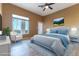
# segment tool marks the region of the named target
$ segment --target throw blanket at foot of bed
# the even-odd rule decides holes
[[[44,34],[44,36],[48,36],[60,39],[64,47],[67,48],[69,43],[70,43],[69,39],[70,40],[68,35],[65,35],[53,33],[48,33],[50,34]]]
[[[51,36],[39,35],[35,35],[35,36],[30,39],[32,39],[31,42],[39,46],[40,46],[45,49],[50,51],[56,55],[61,56],[65,54],[65,48],[62,44],[61,40],[59,38],[49,37]]]

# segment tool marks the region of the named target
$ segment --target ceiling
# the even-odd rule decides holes
[[[36,14],[43,16],[45,16],[53,13],[63,9],[66,8],[70,7],[71,6],[77,4],[75,3],[56,3],[53,5],[50,6],[53,8],[52,10],[48,9],[47,8],[44,12],[42,8],[38,7],[38,5],[41,5],[45,3],[12,3],[12,4],[22,8],[30,11]]]

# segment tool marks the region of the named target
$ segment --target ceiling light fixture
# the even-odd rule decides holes
[[[46,9],[48,9],[48,6],[45,6]]]

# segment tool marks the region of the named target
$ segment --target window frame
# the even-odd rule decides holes
[[[19,35],[23,35],[31,33],[30,32],[30,20],[20,18],[16,17],[13,17],[12,15],[12,31],[14,31],[13,26],[13,20],[16,19],[18,20],[22,20],[22,24],[23,24],[23,21],[28,21],[29,23],[29,28],[27,29],[29,29],[27,33],[26,32],[24,33],[19,34]],[[21,30],[23,30],[22,27],[22,25],[21,26]],[[22,16],[20,17],[25,17],[23,16]],[[28,19],[30,18],[28,17],[27,17]],[[14,13],[13,15],[15,15]],[[19,16],[18,14],[17,16]],[[26,26],[25,25],[25,27],[26,27]]]

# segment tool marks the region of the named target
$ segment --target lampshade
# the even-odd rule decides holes
[[[71,28],[71,31],[77,31],[77,29],[78,28],[75,27]]]
[[[50,28],[48,28],[47,27],[46,32],[49,32],[50,30]]]
[[[0,31],[0,35],[2,35],[2,31]]]
[[[78,31],[76,27],[72,27],[70,30],[70,34],[76,34],[77,32]]]

